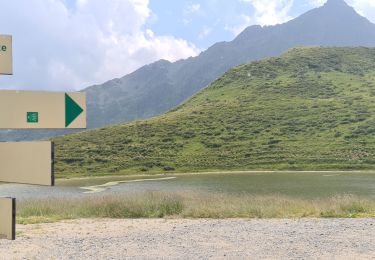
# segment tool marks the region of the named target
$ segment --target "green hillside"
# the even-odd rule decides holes
[[[328,48],[311,47],[294,49],[279,57],[255,62],[232,69],[187,102],[167,114],[151,119],[56,138],[56,170],[58,174],[82,174],[86,175],[141,172],[234,170],[269,169],[373,169],[375,165],[375,49],[365,48]]]

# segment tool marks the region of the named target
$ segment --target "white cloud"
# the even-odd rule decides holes
[[[346,3],[354,8],[360,15],[364,16],[370,20],[370,21],[375,22],[375,1],[373,0],[345,0]],[[309,0],[309,3],[311,7],[317,7],[321,6],[328,1],[326,0]]]
[[[260,25],[273,25],[283,23],[293,18],[293,17],[289,16],[289,12],[293,5],[293,0],[270,0],[266,1],[262,0],[245,0],[250,2],[253,6],[255,10],[254,18],[256,23]]]
[[[253,17],[246,15],[242,14],[236,17],[237,21],[238,19],[237,25],[232,26],[226,25],[224,29],[230,32],[235,36],[242,32],[244,29],[250,25],[254,24],[254,21],[256,21],[251,18]]]
[[[255,24],[264,26],[267,25],[273,25],[283,23],[293,18],[289,13],[293,5],[294,0],[270,0],[266,1],[262,0],[239,0],[240,2],[244,2],[249,3],[253,8],[255,12],[251,15],[240,14],[237,19],[239,21],[236,26],[226,26],[225,29],[232,32],[234,35],[238,35],[241,32],[247,27]]]
[[[183,13],[184,17],[182,21],[184,25],[189,25],[192,21],[192,17],[200,12],[201,8],[201,5],[199,4],[189,4],[185,9]]]
[[[199,4],[192,4],[190,5],[189,5],[186,11],[186,13],[195,13],[199,11],[201,7],[201,5]]]
[[[309,5],[314,7],[318,7],[324,5],[322,4],[326,3],[327,0],[309,0]]]
[[[206,26],[205,25],[199,34],[198,37],[199,39],[203,39],[207,37],[212,31],[212,28]]]
[[[249,3],[254,10],[254,13],[251,15],[247,15],[243,14],[236,17],[237,21],[236,25],[232,26],[227,25],[225,29],[231,32],[235,35],[237,35],[241,32],[248,26],[256,24],[263,25],[273,25],[283,23],[295,18],[289,15],[295,1],[293,0],[239,0],[237,1]],[[367,18],[371,21],[375,23],[375,0],[345,0],[349,5],[353,7],[358,13]],[[317,7],[321,6],[327,2],[327,0],[306,0],[309,7]]]
[[[357,12],[366,17],[370,20],[370,21],[375,22],[375,1],[373,0],[348,0],[347,3],[355,8]]]
[[[148,5],[148,0],[113,0],[109,1],[95,0],[77,0],[76,8],[68,9],[65,4],[65,0],[13,0],[2,2],[0,21],[1,33],[12,34],[14,38],[14,76],[0,76],[0,88],[35,89],[63,90],[72,89],[78,89],[124,75],[143,65],[162,58],[174,61],[178,59],[196,55],[199,51],[195,46],[182,39],[178,39],[172,36],[159,36],[144,27],[147,20],[153,17]]]

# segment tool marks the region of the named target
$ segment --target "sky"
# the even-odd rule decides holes
[[[270,25],[282,23],[294,18],[311,9],[323,5],[326,0],[121,0],[1,0],[0,19],[0,34],[9,34],[13,36],[14,75],[10,76],[0,75],[0,89],[71,91],[79,90],[95,84],[100,84],[108,80],[121,77],[147,64],[163,59],[174,61],[197,55],[216,42],[233,40],[243,29],[253,24]],[[375,23],[375,0],[347,0],[348,4],[354,7],[359,13]]]

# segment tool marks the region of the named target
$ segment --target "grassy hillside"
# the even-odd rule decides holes
[[[148,120],[70,135],[54,139],[56,146],[57,173],[61,175],[78,174],[86,175],[142,172],[264,169],[374,169],[375,162],[375,49],[363,48],[328,48],[311,47],[307,48],[296,48],[281,56],[240,66],[229,71],[187,102],[167,114]]]

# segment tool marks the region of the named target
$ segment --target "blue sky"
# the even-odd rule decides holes
[[[251,17],[256,11],[251,2],[243,1],[213,0],[191,1],[150,0],[150,8],[155,16],[147,22],[146,26],[153,30],[157,34],[171,34],[177,37],[183,38],[193,43],[200,48],[204,49],[219,41],[229,41],[244,27],[251,24],[256,24],[256,18],[252,22]],[[289,17],[295,17],[320,4],[319,3],[299,0],[293,2],[288,12]],[[280,17],[280,21],[284,21],[284,17]],[[274,24],[271,21],[264,24]],[[248,22],[244,17],[249,17]]]
[[[258,24],[255,19],[251,22],[251,17],[256,11],[251,2],[252,1],[230,0],[201,0],[197,1],[187,0],[149,0],[149,7],[151,14],[144,26],[145,29],[150,29],[157,35],[170,35],[187,40],[202,50],[207,48],[213,44],[220,41],[229,41],[233,39],[244,27],[253,24]],[[274,1],[282,3],[293,2],[288,12],[289,18],[295,17],[309,10],[322,4],[324,0],[311,1],[305,0],[296,0],[292,1]],[[77,0],[65,0],[65,5],[73,11],[76,7]],[[274,22],[265,22],[264,25],[274,24]],[[244,20],[244,16],[249,17],[250,21]],[[280,22],[285,21],[280,16]],[[263,0],[262,2],[267,3],[267,0]]]
[[[285,22],[313,8],[323,5],[326,0],[158,0],[3,0],[0,12],[0,34],[13,34],[14,50],[14,76],[0,76],[0,89],[61,90],[77,90],[128,74],[142,66],[161,59],[166,59],[172,61],[197,55],[216,42],[231,40],[247,26],[256,24],[265,25],[272,25]],[[347,0],[360,14],[375,22],[375,0]]]
[[[177,37],[185,39],[193,43],[200,48],[206,48],[216,42],[226,40],[231,40],[234,36],[232,32],[225,28],[236,23],[240,24],[241,22],[237,15],[241,13],[252,13],[252,7],[248,3],[237,1],[235,5],[230,1],[198,1],[196,2],[187,1],[150,0],[150,8],[156,17],[150,20],[146,25],[150,28],[157,34],[171,34]]]

